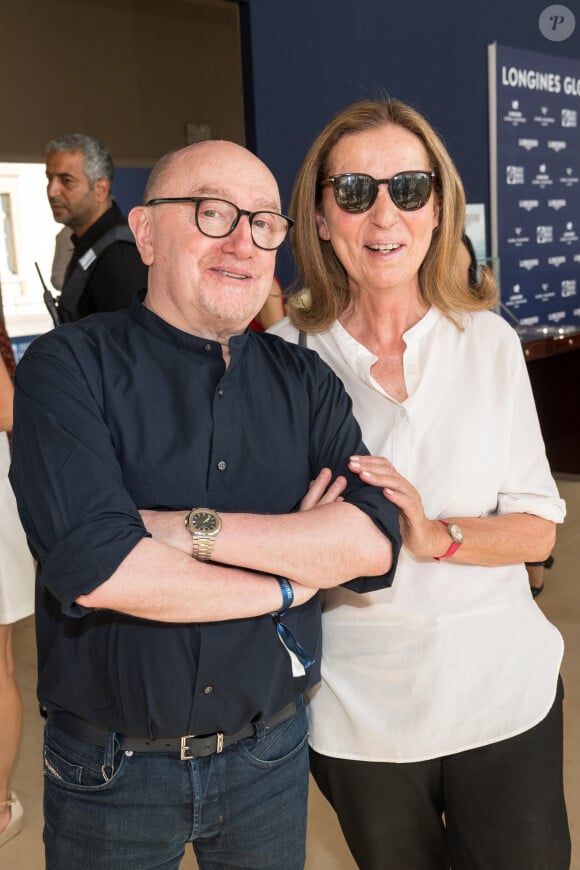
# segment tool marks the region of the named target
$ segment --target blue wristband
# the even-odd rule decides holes
[[[282,622],[282,618],[292,605],[294,598],[293,587],[288,579],[280,576],[274,576],[279,584],[282,595],[282,609],[272,615],[278,637],[289,656],[292,668],[292,677],[303,677],[314,662],[314,658],[301,646],[290,629]]]
[[[283,615],[292,606],[294,599],[294,594],[292,586],[289,580],[280,576],[276,576],[275,578],[279,584],[282,595],[282,608],[272,615],[279,617]]]

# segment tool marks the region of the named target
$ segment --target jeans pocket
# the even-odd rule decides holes
[[[249,759],[260,767],[283,763],[303,751],[307,741],[307,722],[305,705],[301,704],[296,714],[289,719],[272,728],[262,728],[256,737],[242,742],[240,746]]]
[[[47,723],[45,730],[43,762],[45,777],[54,783],[74,790],[99,789],[106,789],[119,777],[124,760],[124,753],[115,752],[113,764],[107,761],[107,748],[93,745],[67,735]]]

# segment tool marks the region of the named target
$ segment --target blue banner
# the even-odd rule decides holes
[[[492,164],[492,253],[499,261],[502,306],[509,319],[524,327],[552,326],[578,326],[580,322],[580,129],[580,62],[517,49],[495,45],[490,47],[490,117]]]

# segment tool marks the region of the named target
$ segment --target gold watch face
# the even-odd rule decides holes
[[[215,512],[208,509],[200,509],[190,514],[188,524],[191,531],[203,534],[210,535],[216,533],[219,529],[221,524],[218,516]]]

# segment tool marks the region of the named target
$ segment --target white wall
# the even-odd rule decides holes
[[[12,226],[16,256],[15,261],[16,271],[12,274],[3,267],[0,259],[0,277],[2,289],[2,301],[7,330],[10,336],[37,334],[51,328],[51,322],[42,299],[42,287],[34,265],[37,261],[47,284],[49,284],[55,237],[61,226],[54,221],[46,196],[45,164],[0,163],[0,193],[9,192],[12,206]]]

